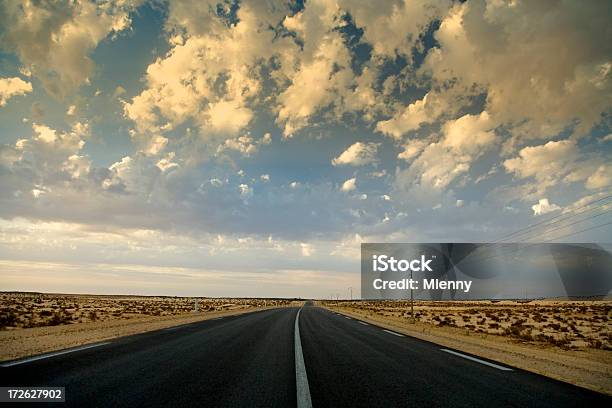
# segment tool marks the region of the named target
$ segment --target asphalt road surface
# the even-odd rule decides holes
[[[396,333],[310,305],[300,308],[281,308],[210,320],[118,339],[54,355],[47,355],[0,364],[1,386],[66,386],[66,402],[57,405],[69,407],[153,407],[158,406],[237,407],[246,406],[269,407],[389,407],[434,406],[457,407],[554,407],[577,406],[585,407],[612,406],[612,398],[538,375],[474,357]]]

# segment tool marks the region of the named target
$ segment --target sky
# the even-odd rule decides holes
[[[574,212],[612,194],[612,3],[604,1],[381,1],[339,0],[287,1],[129,0],[44,2],[9,0],[0,3],[0,289],[54,292],[214,296],[319,297],[359,295],[360,244],[364,242],[493,242],[515,230]],[[611,242],[610,213],[553,231],[533,229],[524,241]]]

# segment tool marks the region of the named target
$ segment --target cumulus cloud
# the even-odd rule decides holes
[[[565,175],[571,171],[579,157],[579,149],[575,142],[570,140],[563,140],[559,141],[550,141],[543,145],[526,147],[520,150],[518,156],[504,161],[503,164],[506,170],[521,179],[532,178],[538,182],[538,190],[543,192],[546,188],[555,184]]]
[[[403,145],[403,151],[398,154],[397,158],[403,160],[408,161],[419,155],[427,145],[426,141],[416,139],[418,140],[411,140],[407,142]]]
[[[393,58],[397,55],[412,59],[412,48],[421,46],[420,41],[420,34],[424,32],[434,20],[443,16],[452,3],[446,0],[418,0],[414,1],[403,0],[395,2],[380,2],[372,3],[353,1],[340,1],[341,6],[351,13],[357,25],[364,28],[364,36],[366,41],[372,45],[374,53],[381,57]]]
[[[15,53],[28,71],[39,79],[47,91],[54,96],[63,97],[88,81],[94,69],[94,64],[89,55],[102,39],[126,29],[131,25],[129,14],[141,1],[113,1],[97,3],[81,0],[68,3],[38,2],[19,0],[2,2],[0,16],[0,47]]]
[[[181,33],[181,41],[171,41],[172,46],[166,55],[159,58],[147,68],[146,77],[147,88],[124,104],[125,116],[134,122],[137,131],[145,137],[163,132],[163,128],[167,123],[170,130],[190,119],[197,124],[201,137],[200,142],[217,144],[235,136],[249,124],[253,117],[253,107],[262,90],[262,80],[257,73],[259,65],[292,43],[287,38],[274,41],[275,33],[269,28],[275,26],[282,17],[283,7],[275,7],[264,4],[240,4],[236,24],[226,25],[216,13],[216,2],[187,2],[170,2],[167,30]]]
[[[419,129],[423,124],[432,123],[438,119],[443,113],[449,109],[448,102],[439,95],[428,93],[423,98],[412,103],[402,110],[398,111],[392,118],[384,121],[379,121],[376,125],[376,130],[394,138],[399,140],[404,135],[409,132]]]
[[[269,133],[267,133],[260,139],[255,139],[249,134],[234,138],[226,139],[217,149],[217,155],[225,151],[231,150],[239,152],[242,156],[248,157],[256,153],[261,145],[266,145],[271,143],[271,138]]]
[[[306,126],[309,122],[310,118],[322,109],[329,106],[335,101],[339,90],[346,88],[352,79],[352,74],[347,68],[350,63],[350,56],[341,38],[336,34],[327,34],[322,40],[312,59],[303,62],[298,70],[291,76],[291,84],[284,92],[279,95],[278,122],[284,126],[284,135],[289,138],[294,132]]]
[[[608,164],[603,164],[598,167],[596,171],[587,178],[586,183],[586,187],[589,189],[600,189],[612,185],[612,166]]]
[[[416,156],[407,169],[401,171],[397,174],[396,185],[400,190],[409,191],[412,185],[420,185],[442,191],[460,176],[465,174],[470,170],[472,163],[492,147],[496,139],[488,113],[485,111],[478,115],[465,115],[458,119],[446,122],[442,128],[443,135],[441,139],[431,143],[423,148],[423,143],[408,144],[408,148],[399,157],[409,159]]]
[[[163,172],[167,172],[180,166],[179,164],[173,161],[175,157],[175,152],[169,152],[166,156],[160,159],[156,164],[157,167]]]
[[[356,178],[350,178],[343,183],[341,187],[341,191],[346,192],[354,191],[356,188]]]
[[[541,198],[538,203],[532,206],[532,211],[533,209],[534,216],[543,215],[560,209],[562,208],[557,205],[549,202],[550,201],[546,198]]]
[[[108,169],[110,173],[108,177],[102,183],[103,188],[107,190],[122,191],[127,193],[147,196],[152,190],[161,170],[154,162],[142,154],[132,156],[126,156],[111,165]]]
[[[253,196],[253,190],[249,185],[245,184],[240,184],[239,187],[240,196],[246,201],[247,200],[251,197]]]
[[[32,92],[32,84],[17,77],[12,78],[0,78],[0,107],[5,106],[8,100],[13,97],[23,95]]]
[[[361,166],[377,162],[376,155],[379,144],[377,143],[369,143],[357,142],[350,146],[336,158],[332,159],[332,165],[337,166],[347,165],[356,166]]]
[[[564,129],[576,125],[576,134],[581,136],[601,120],[601,114],[610,110],[612,84],[610,80],[612,47],[607,39],[612,35],[612,29],[606,19],[610,12],[610,4],[603,2],[585,8],[574,2],[539,4],[532,2],[496,2],[471,1],[455,5],[442,20],[439,30],[434,34],[439,46],[428,52],[422,71],[427,72],[440,84],[453,81],[468,92],[475,87],[474,91],[486,93],[486,109],[495,123],[506,125],[514,137],[505,146],[509,153],[520,140],[554,136]]]

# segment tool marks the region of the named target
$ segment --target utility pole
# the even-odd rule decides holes
[[[350,299],[352,302],[352,287],[347,288],[349,289],[350,293]]]
[[[197,300],[197,298],[193,301],[195,302],[194,305],[194,310],[197,314],[199,311],[198,298]]]

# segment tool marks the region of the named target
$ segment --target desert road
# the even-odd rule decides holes
[[[474,357],[393,332],[307,304],[302,308],[279,308],[205,321],[113,340],[63,352],[0,364],[1,386],[66,386],[66,403],[56,405],[75,407],[151,407],[155,406],[232,407],[245,406],[268,407],[389,407],[434,406],[455,407],[554,407],[577,406],[585,407],[612,406],[610,397],[524,371]]]

